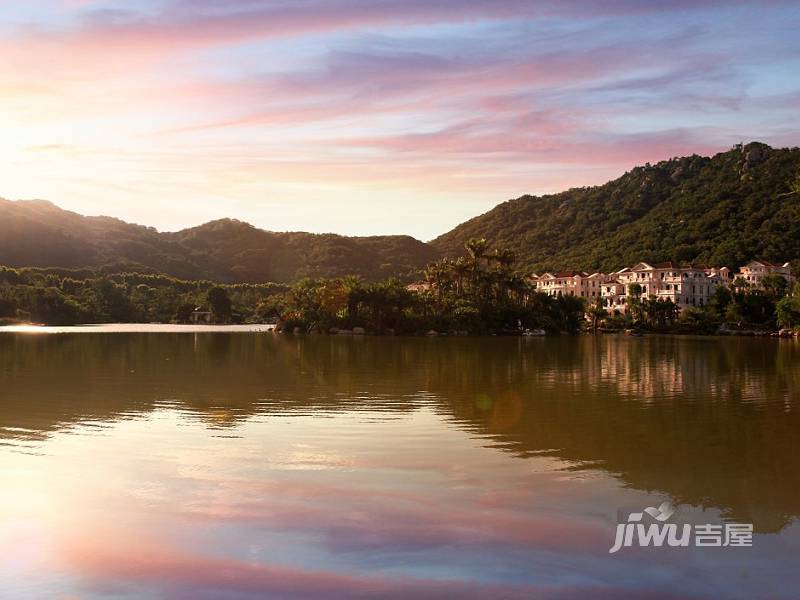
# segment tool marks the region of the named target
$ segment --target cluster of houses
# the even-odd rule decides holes
[[[795,281],[789,263],[780,264],[754,260],[743,266],[736,274],[727,268],[684,266],[669,262],[651,264],[642,262],[609,274],[598,272],[592,273],[567,271],[555,273],[532,274],[529,280],[538,291],[552,296],[569,295],[582,297],[593,303],[598,297],[603,299],[603,305],[611,314],[625,314],[628,303],[627,297],[632,283],[639,284],[643,298],[653,297],[657,299],[670,300],[681,310],[691,307],[700,307],[709,302],[718,286],[729,286],[740,277],[751,287],[760,287],[763,278],[769,274],[776,274],[785,278],[790,287]]]

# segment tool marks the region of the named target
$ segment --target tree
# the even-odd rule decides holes
[[[793,295],[781,299],[776,305],[776,317],[779,326],[783,328],[793,328],[800,327],[800,283],[796,283]]]
[[[800,300],[795,297],[787,297],[780,300],[776,306],[776,313],[777,321],[780,327],[791,329],[800,326]]]
[[[729,288],[723,285],[720,285],[715,288],[708,305],[720,316],[724,315],[728,306],[732,301],[733,297]]]
[[[218,286],[213,286],[206,292],[206,299],[211,310],[214,321],[218,323],[223,323],[230,320],[232,308],[232,303],[225,288]]]
[[[26,286],[23,290],[24,303],[33,321],[49,324],[60,325],[72,325],[81,321],[81,308],[73,299],[66,296],[58,289],[53,287],[44,288],[40,287]]]
[[[798,171],[794,178],[788,182],[789,191],[785,193],[779,194],[778,197],[782,197],[794,195],[800,195],[800,171]]]
[[[472,269],[472,275],[473,285],[476,285],[479,270],[480,262],[485,257],[488,246],[488,241],[484,238],[471,238],[464,244],[470,258]]]
[[[559,296],[553,299],[552,304],[555,322],[559,330],[569,333],[576,333],[581,329],[581,325],[585,322],[584,317],[586,308],[584,298],[577,296],[567,295],[565,296]]]
[[[363,279],[359,276],[349,275],[342,278],[342,287],[347,296],[347,317],[350,324],[352,326],[357,324],[359,303],[363,300],[365,291],[364,287],[365,285]]]
[[[451,263],[452,272],[454,277],[456,294],[461,294],[464,288],[464,281],[470,271],[470,266],[465,257],[461,256]]]
[[[776,273],[769,273],[761,279],[761,286],[766,294],[774,300],[777,300],[784,297],[788,290],[788,282],[784,277]]]
[[[107,277],[101,277],[92,280],[89,285],[83,289],[85,302],[91,307],[91,311],[99,321],[112,322],[128,322],[134,319],[134,310],[126,286],[115,282]]]
[[[173,317],[176,322],[181,323],[185,323],[189,321],[192,313],[195,308],[195,303],[185,302],[178,306]]]
[[[744,319],[744,318],[739,302],[734,301],[729,304],[726,308],[724,318],[725,318],[725,322],[735,324],[740,327]]]
[[[717,319],[713,312],[699,308],[693,307],[689,307],[682,312],[678,320],[678,329],[693,333],[712,333],[717,329],[719,324]]]
[[[641,322],[643,319],[643,309],[641,297],[643,292],[641,284],[635,283],[628,284],[628,308],[632,318],[635,323]]]
[[[749,288],[750,284],[744,278],[740,277],[736,277],[732,284],[731,284],[734,291],[739,292],[743,291]]]
[[[643,311],[646,315],[648,324],[656,327],[663,328],[672,325],[677,318],[680,312],[678,306],[670,299],[656,298],[652,296],[643,301]]]
[[[17,307],[16,301],[13,295],[13,288],[3,283],[0,287],[0,318],[5,317],[11,317],[15,316]]]
[[[591,319],[593,333],[597,333],[599,322],[608,315],[608,313],[604,306],[605,304],[604,300],[601,296],[597,296],[588,311]]]

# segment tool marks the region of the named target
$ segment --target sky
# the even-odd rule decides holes
[[[45,199],[83,214],[104,214],[170,231],[222,217],[240,218],[263,228],[363,235],[404,233],[426,241],[510,198],[603,183],[640,164],[693,153],[711,155],[752,139],[783,147],[800,145],[800,1],[519,0],[39,0],[27,2],[0,0],[0,198]]]

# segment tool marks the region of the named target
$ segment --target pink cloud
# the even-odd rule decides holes
[[[437,2],[417,0],[309,0],[302,2],[261,2],[249,0],[227,1],[211,0],[195,1],[181,0],[170,4],[158,14],[147,15],[117,10],[99,10],[84,13],[80,28],[58,32],[32,32],[40,43],[50,40],[75,43],[86,49],[99,46],[117,48],[128,44],[149,45],[173,49],[268,38],[276,38],[384,25],[468,22],[474,20],[491,20],[551,18],[587,18],[653,14],[698,8],[697,4],[688,0],[666,4],[633,0],[613,0],[601,3],[585,0],[531,2],[527,0],[441,0]],[[716,4],[731,4],[720,0]]]

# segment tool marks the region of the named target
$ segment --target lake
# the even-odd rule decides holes
[[[51,334],[0,332],[0,543],[5,552],[0,567],[2,598],[549,598],[797,598],[800,587],[800,344],[796,340],[670,337],[400,338],[277,335],[260,331],[102,332],[92,328]],[[730,524],[752,525],[751,545],[626,547],[610,554],[618,523],[666,501],[676,508],[668,522],[727,531]]]

